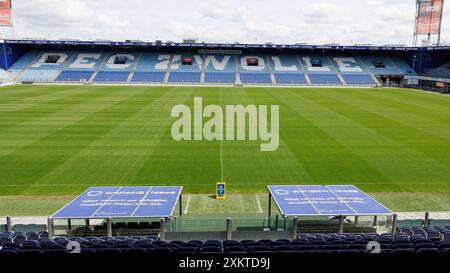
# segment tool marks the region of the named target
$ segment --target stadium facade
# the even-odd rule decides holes
[[[410,84],[416,85],[426,77],[439,78],[439,85],[448,91],[450,52],[450,46],[430,47],[366,46],[275,45],[261,44],[225,44],[189,43],[87,41],[12,40],[5,40],[1,45],[2,52],[0,78],[2,82],[31,83],[67,82],[149,84],[210,84],[231,85],[235,84],[256,85],[297,85],[301,86],[332,85],[350,86],[354,85],[381,86],[392,86]]]

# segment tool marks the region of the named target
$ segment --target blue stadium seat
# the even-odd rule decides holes
[[[241,246],[224,246],[224,252],[227,253],[247,253],[247,249],[245,247]]]
[[[312,84],[342,84],[342,83],[338,77],[337,74],[308,74]]]
[[[94,254],[98,252],[94,249],[88,248],[82,248],[81,251],[82,254]]]
[[[53,255],[57,254],[61,255],[59,254],[67,254],[70,252],[66,249],[62,248],[63,249],[45,249],[44,252],[45,254],[49,254]]]
[[[248,73],[240,73],[240,79],[242,83],[253,84],[271,84],[272,82],[270,76],[270,74],[262,73],[250,73],[246,72]]]
[[[126,82],[128,77],[130,73],[128,70],[128,72],[116,71],[99,71],[94,79],[95,82]]]
[[[209,73],[205,73],[205,80],[204,78],[205,83],[235,83],[236,81],[236,75],[235,73],[221,72],[207,72]]]
[[[13,243],[13,239],[10,237],[5,236],[1,236],[0,239],[0,247],[6,244]]]
[[[20,250],[10,249],[6,248],[8,249],[0,249],[0,255],[8,255],[20,253]]]
[[[204,65],[205,76],[204,81],[206,83],[236,83],[236,66],[234,61],[234,57],[229,55],[207,55],[204,59],[205,64]]]
[[[399,249],[394,249],[389,253],[398,254],[407,254],[407,253],[411,254],[415,252],[414,249],[410,248],[397,248]]]
[[[274,75],[277,84],[307,84],[304,74],[288,73],[275,73]]]
[[[51,51],[48,52],[31,50],[27,52],[18,60],[14,63],[10,70],[16,79],[20,81],[46,82],[50,82],[54,80],[60,70],[64,68],[73,58],[75,56],[75,52],[68,51],[64,52]],[[51,62],[47,59],[53,55],[58,56],[57,59]]]
[[[416,251],[420,249],[429,248],[436,248],[436,245],[435,245],[431,243],[420,243],[415,245],[414,244],[414,249],[415,247]]]
[[[223,249],[220,247],[209,246],[205,246],[200,249],[200,253],[223,253]]]
[[[27,255],[33,255],[44,254],[44,252],[40,249],[22,249],[21,248],[20,253]]]
[[[358,84],[362,85],[369,84],[376,84],[376,83],[369,74],[342,74],[342,76],[344,80],[347,84],[354,84],[358,85]]]
[[[172,248],[164,247],[157,247],[159,248],[155,248],[151,250],[150,249],[150,253],[156,253],[160,254],[165,253],[173,253],[173,252]]]
[[[287,251],[294,250],[294,247],[289,245],[277,245],[279,246],[274,246],[272,249],[272,251],[279,252],[283,252]]]
[[[215,246],[222,247],[222,242],[217,240],[208,240],[204,242],[203,247],[210,246]]]
[[[422,248],[417,250],[416,249],[416,253],[429,254],[434,254],[441,253],[441,251],[439,249],[435,248]]]
[[[175,253],[180,253],[193,254],[198,252],[199,250],[199,248],[197,247],[181,247],[177,249],[176,248]]]
[[[105,249],[101,249],[100,252],[100,253],[105,254],[115,254],[122,253],[122,250],[121,249],[113,248],[103,248]]]
[[[57,81],[75,82],[79,82],[81,80],[88,81],[92,76],[94,72],[95,71],[79,71],[67,70],[63,70],[59,75],[56,80]]]
[[[174,83],[199,83],[201,74],[198,72],[171,72],[169,75],[169,80],[167,81]]]
[[[144,254],[148,252],[147,249],[144,248],[134,247],[132,248],[130,248],[123,251],[128,254],[133,254],[135,255],[140,254]]]
[[[258,245],[260,246],[254,245],[256,246],[248,246],[248,250],[252,253],[256,253],[271,252],[271,248],[265,245]]]
[[[166,72],[155,72],[157,71],[151,72],[139,71],[135,71],[131,80],[131,82],[138,83],[152,83],[150,82],[157,83],[161,83],[164,81],[165,73]]]
[[[294,253],[367,253],[367,243],[372,240],[380,242],[383,253],[440,253],[450,250],[450,243],[437,238],[431,240],[404,234],[385,234],[381,235],[375,234],[301,234],[299,239],[292,240],[282,239],[274,241],[270,240],[244,240],[240,241],[232,240],[221,241],[217,240],[199,241],[201,240],[182,241],[178,240],[169,242],[161,241],[154,237],[134,236],[98,237],[94,236],[86,237],[74,237],[70,240],[81,242],[81,253],[109,253],[113,254],[126,253],[240,253],[267,253],[271,252]],[[53,240],[44,237],[37,240],[26,240],[21,243],[5,243],[1,248],[0,253],[12,254],[17,253],[24,253],[28,254],[35,253],[61,254],[68,253],[66,246],[69,239],[57,237]],[[21,232],[8,234],[2,238],[12,238],[23,236]],[[136,224],[123,223],[118,226],[136,226]]]

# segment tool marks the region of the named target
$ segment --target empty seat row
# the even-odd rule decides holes
[[[403,233],[410,235],[420,235],[426,238],[440,238],[447,241],[447,240],[450,241],[450,226],[432,226],[424,227],[414,226],[412,227],[401,227],[397,228],[397,231]]]
[[[160,222],[126,222],[128,223],[122,222],[118,222],[116,223],[112,223],[112,228],[115,229],[123,229],[127,230],[140,229],[159,229],[160,227]],[[94,226],[94,230],[106,230],[107,228],[107,223],[103,223],[102,225]]]
[[[388,233],[381,234],[371,233],[367,234],[361,233],[334,234],[320,233],[300,233],[295,240],[286,239],[270,240],[227,240],[223,241],[217,240],[165,241],[159,240],[158,236],[101,236],[73,237],[69,238],[61,237],[50,239],[47,232],[36,233],[32,232],[1,232],[0,237],[0,253],[65,253],[72,250],[70,241],[78,242],[82,252],[91,253],[114,253],[131,252],[154,253],[256,253],[279,252],[306,253],[369,253],[372,249],[368,246],[370,242],[378,242],[382,252],[391,253],[450,253],[450,241],[446,241],[440,237],[427,237],[421,234],[398,233],[394,234]],[[444,230],[448,227],[415,227],[410,229],[414,232],[426,230],[431,233],[437,230]],[[114,223],[115,227],[124,228],[130,228],[139,227],[141,223],[133,222],[127,223]],[[153,225],[143,221],[149,226]]]
[[[78,242],[83,252],[118,252],[146,252],[201,253],[251,253],[274,252],[296,252],[301,253],[320,252],[343,253],[341,252],[364,253],[372,250],[366,246],[371,241],[376,241],[380,244],[382,252],[449,252],[450,242],[439,240],[426,239],[422,237],[414,237],[403,234],[351,234],[339,235],[317,234],[299,234],[298,239],[292,240],[285,239],[275,240],[227,240],[223,241],[213,240],[202,241],[198,240],[184,241],[161,241],[155,236],[124,236],[110,237],[106,236],[100,237],[75,237],[69,238],[59,237],[52,240],[43,235],[35,240],[27,239],[20,241],[5,241],[0,249],[4,253],[47,253],[66,252],[70,241]],[[13,237],[22,236],[15,233]]]

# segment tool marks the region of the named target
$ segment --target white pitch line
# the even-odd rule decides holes
[[[261,213],[262,215],[263,212],[260,200],[258,194],[256,194],[256,199],[258,207],[259,213]]]
[[[221,176],[221,182],[224,182],[223,165],[223,140],[220,140],[220,160]],[[219,87],[219,105],[222,106],[221,97],[221,90]],[[223,131],[222,134],[223,136]]]
[[[184,212],[184,214],[187,214],[191,198],[191,195],[188,195],[188,196],[185,207]]]
[[[223,149],[222,147],[223,145],[221,140],[220,142],[220,157],[221,173],[221,182],[224,182],[223,167],[223,151],[222,153]]]

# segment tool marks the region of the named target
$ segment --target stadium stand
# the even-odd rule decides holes
[[[106,58],[105,54],[96,52],[88,52],[84,53],[80,53],[76,54],[75,58],[66,66],[56,79],[56,81],[69,82],[89,81],[92,77],[102,62]]]
[[[372,241],[380,243],[381,253],[450,253],[450,241],[437,237],[424,236],[418,227],[416,232],[411,228],[412,233],[399,233],[395,234],[387,233],[380,234],[372,233],[367,234],[355,233],[336,234],[330,233],[326,234],[320,233],[300,233],[295,240],[284,239],[272,240],[227,240],[223,241],[215,240],[201,241],[197,240],[185,241],[162,241],[156,236],[121,236],[111,237],[103,236],[73,237],[69,238],[59,237],[52,239],[48,238],[48,234],[44,232],[37,233],[9,232],[0,233],[0,253],[6,254],[23,253],[43,254],[48,253],[68,253],[67,245],[71,241],[79,242],[81,249],[81,253],[272,253],[276,252],[289,253],[367,253],[373,250],[368,248],[367,244]],[[450,233],[450,227],[435,227],[431,230],[440,229]]]
[[[447,63],[436,68],[430,69],[425,70],[424,75],[425,76],[435,77],[440,78],[450,78],[450,62]]]
[[[352,85],[353,84],[363,85],[368,84],[368,85],[373,84],[377,84],[369,73],[364,67],[364,66],[359,63],[356,58],[350,57],[333,57],[332,59],[333,63],[341,75],[346,84]]]
[[[9,68],[9,70],[12,74],[15,79],[19,80],[19,77],[25,69],[33,63],[37,58],[41,52],[37,51],[30,51],[26,53]]]
[[[150,53],[146,52],[142,53],[134,72],[131,79],[131,82],[136,83],[160,83],[164,82],[164,78],[169,64],[170,59],[170,55],[159,55],[155,53]]]
[[[72,58],[75,53],[73,52],[44,52],[30,51],[17,62],[13,66],[10,70],[18,81],[46,82],[53,81],[63,66]]]
[[[377,56],[359,56],[357,57],[365,68],[371,73],[377,75],[414,75],[415,73],[404,61],[399,58],[395,57]]]
[[[272,84],[272,80],[270,75],[269,66],[267,63],[267,56],[261,55],[260,56],[254,55],[249,55],[245,56],[238,56],[239,67],[240,81],[247,84]]]
[[[9,82],[10,80],[10,78],[7,71],[3,69],[0,69],[0,82],[2,83]]]
[[[168,53],[119,51],[119,53],[105,50],[76,52],[70,51],[47,51],[29,50],[9,68],[7,73],[0,74],[0,80],[9,79],[17,81],[42,82],[67,82],[156,83],[195,83],[218,84],[232,84],[236,83],[270,85],[275,84],[284,85],[378,85],[382,83],[379,78],[387,75],[402,76],[416,74],[402,58],[389,56],[321,54],[300,55],[280,54],[269,55],[255,54],[228,55],[224,54],[207,55],[188,53]],[[439,68],[428,70],[429,74],[449,77],[449,71],[447,64]]]
[[[278,56],[271,56],[270,59],[271,69],[274,75],[277,84],[307,84],[307,82],[298,58],[294,55],[282,55]]]
[[[138,55],[130,53],[119,53],[115,54],[110,54],[106,56],[106,62],[101,64],[95,77],[93,80],[95,82],[127,82],[130,74],[132,70],[135,66]]]
[[[170,72],[168,82],[175,83],[200,83],[201,74],[203,61],[202,56],[198,55],[186,54],[176,54],[171,57]]]
[[[320,56],[302,56],[301,61],[310,80],[312,84],[325,85],[323,84],[330,85],[339,85],[343,84],[339,77],[338,77],[336,68],[333,65],[329,57],[327,56]]]
[[[236,83],[236,65],[233,56],[227,55],[206,55],[204,61],[204,68],[205,72],[204,81],[206,83]]]

